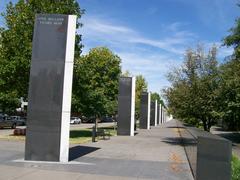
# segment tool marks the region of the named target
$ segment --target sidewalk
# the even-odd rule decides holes
[[[121,180],[130,179],[151,179],[174,180],[193,180],[191,173],[183,147],[179,145],[179,134],[178,134],[175,121],[171,121],[161,126],[154,127],[150,130],[139,130],[137,135],[135,137],[119,136],[113,137],[109,140],[101,140],[96,143],[90,143],[79,146],[75,146],[70,149],[70,163],[66,164],[50,163],[37,163],[15,162],[12,160],[22,159],[24,152],[24,142],[14,142],[0,141],[0,180],[51,180],[55,178],[59,180],[102,179],[113,180],[117,179]]]

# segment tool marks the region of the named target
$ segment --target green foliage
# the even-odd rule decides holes
[[[10,3],[8,4],[5,12],[1,14],[5,20],[5,27],[0,30],[1,37],[0,44],[0,90],[1,88],[0,97],[0,109],[5,110],[12,110],[16,108],[18,100],[21,97],[27,98],[30,66],[31,55],[32,51],[32,43],[33,31],[35,15],[38,13],[45,13],[68,14],[74,14],[78,16],[78,20],[80,18],[83,12],[80,8],[78,3],[74,0],[48,1],[50,0],[29,0],[27,3],[23,0],[19,0],[16,4]],[[81,39],[81,35],[76,35],[75,51],[75,55],[78,56],[80,55],[82,46],[80,43]],[[77,22],[77,27],[81,27],[81,23]]]
[[[141,75],[137,75],[136,78],[136,84],[135,99],[135,112],[137,119],[139,118],[140,114],[140,105],[141,93],[145,90],[147,90],[147,86],[148,86],[146,81],[144,77]]]
[[[168,74],[168,80],[172,83],[172,87],[165,89],[164,92],[168,102],[169,111],[176,117],[181,119],[188,123],[195,125],[199,125],[201,121],[203,124],[204,130],[209,131],[211,126],[215,123],[219,116],[217,109],[218,108],[217,93],[219,81],[218,73],[218,69],[216,57],[216,47],[212,47],[207,56],[204,53],[202,46],[198,46],[196,50],[187,50],[184,64],[178,69],[176,69]]]
[[[164,106],[164,102],[163,101],[158,93],[154,92],[155,93],[151,93],[151,101],[153,101],[157,100],[157,102],[161,104],[163,106]]]
[[[239,112],[240,106],[240,61],[235,59],[232,59],[221,66],[220,69],[221,72],[220,77],[221,81],[220,82],[219,94],[219,98],[221,102],[221,106],[219,108],[219,112],[221,113],[221,117],[224,123],[227,127],[228,129],[235,130],[239,130],[240,128],[240,110]]]
[[[128,70],[124,72],[122,72],[121,76],[126,77],[132,76],[131,75],[131,74]]]
[[[240,161],[234,154],[232,157],[231,167],[232,173],[232,178],[230,179],[235,180],[239,180],[240,178]]]
[[[230,30],[230,35],[228,35],[228,36],[224,38],[224,45],[229,46],[233,46],[234,48],[235,53],[234,51],[234,53],[236,57],[236,58],[240,58],[240,18],[237,18],[235,23],[234,28],[233,26]]]
[[[71,130],[70,133],[70,144],[82,144],[87,143],[91,141],[92,141],[92,129],[90,128],[86,129],[79,129]],[[116,135],[116,131],[114,127],[112,126],[108,126],[110,127],[102,127],[98,128],[98,130],[103,129],[108,132],[109,132],[110,137],[111,136],[115,136]]]
[[[224,38],[224,45],[234,47],[234,54],[228,57],[226,61],[219,67],[217,66],[216,55],[216,48],[214,47],[211,49],[207,57],[204,56],[204,52],[199,48],[195,51],[189,50],[186,54],[186,61],[182,67],[172,72],[167,76],[172,84],[172,86],[164,91],[169,103],[169,110],[173,113],[175,117],[178,117],[191,124],[198,126],[203,126],[205,130],[209,130],[212,124],[220,120],[223,122],[223,126],[233,130],[240,130],[240,50],[240,18],[238,18],[233,28],[230,29],[230,35]]]
[[[230,30],[230,35],[224,38],[224,45],[229,46],[233,46],[234,48],[234,54],[222,65],[220,69],[221,73],[220,79],[221,79],[220,83],[219,94],[219,99],[221,99],[222,106],[219,109],[224,125],[229,129],[235,130],[239,130],[240,128],[240,110],[239,112],[240,106],[240,18],[237,18],[236,21],[235,25]]]
[[[104,47],[98,47],[90,50],[88,54],[84,55],[77,59],[75,63],[73,85],[73,102],[72,108],[73,112],[80,112],[86,116],[100,116],[108,114],[108,115],[112,115],[116,113],[117,106],[118,84],[120,73],[121,73],[120,62],[121,61],[119,57],[111,52],[108,48]]]

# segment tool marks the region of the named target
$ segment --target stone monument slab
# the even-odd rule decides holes
[[[151,103],[151,110],[150,125],[152,126],[156,126],[157,124],[157,100],[156,100],[152,102]]]
[[[117,130],[117,134],[120,135],[125,135],[134,136],[135,113],[135,77],[121,77],[119,81],[119,86],[118,105],[118,111]]]
[[[72,85],[73,65],[75,40],[76,22],[76,15],[39,14],[37,14],[35,20],[33,42],[31,66],[28,99],[28,106],[27,119],[28,117],[25,151],[25,160],[40,161],[54,161],[67,162],[68,160],[69,148],[69,137],[71,102]]]
[[[142,92],[141,96],[140,109],[140,128],[143,129],[150,129],[150,109],[151,93],[149,92]]]

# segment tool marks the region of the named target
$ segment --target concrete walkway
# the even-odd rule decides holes
[[[151,179],[174,180],[193,180],[183,147],[179,143],[179,135],[176,127],[176,123],[174,120],[157,127],[154,127],[150,130],[139,130],[137,135],[134,137],[119,136],[113,137],[109,140],[101,140],[96,143],[90,143],[79,146],[73,146],[70,150],[70,163],[66,164],[52,163],[36,163],[22,162],[24,151],[24,142],[16,142],[0,141],[0,180],[51,180],[55,179],[62,180],[98,179],[111,180],[119,179],[123,180],[128,179]]]

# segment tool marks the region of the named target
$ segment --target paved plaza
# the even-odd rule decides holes
[[[82,145],[75,145],[70,148],[70,163],[59,163],[23,162],[24,152],[24,142],[13,142],[1,140],[0,153],[0,180],[51,180],[55,178],[59,180],[102,179],[106,180],[125,179],[151,179],[174,180],[191,180],[193,179],[187,159],[185,154],[184,149],[181,145],[176,122],[173,120],[157,127],[153,127],[149,130],[139,130],[135,137],[123,136],[119,136],[113,137],[109,140],[100,140],[95,143],[89,143]]]

